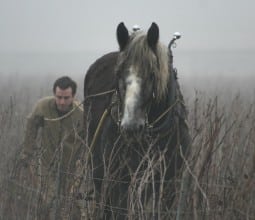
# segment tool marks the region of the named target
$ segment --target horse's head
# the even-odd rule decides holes
[[[159,27],[153,22],[147,33],[140,31],[136,31],[129,35],[128,31],[124,24],[120,23],[117,28],[117,37],[120,49],[120,53],[116,67],[116,71],[118,86],[118,90],[120,101],[120,121],[121,129],[125,131],[137,131],[142,130],[145,126],[150,105],[153,99],[159,101],[164,97],[167,92],[167,87],[169,78],[168,63],[168,52],[167,47],[163,46],[159,41]]]

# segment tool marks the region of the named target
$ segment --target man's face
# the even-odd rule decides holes
[[[67,87],[69,88],[63,90],[58,87],[56,87],[55,93],[55,97],[57,108],[59,111],[64,113],[69,111],[71,109],[74,98],[73,94],[72,93],[72,89],[71,87]]]

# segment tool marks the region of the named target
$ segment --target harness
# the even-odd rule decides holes
[[[119,108],[120,104],[120,100],[117,97],[117,91],[115,90],[110,90],[108,91],[88,96],[86,99],[87,100],[88,98],[102,96],[111,93],[113,93],[111,104],[105,109],[101,117],[97,126],[90,145],[89,150],[89,154],[90,156],[93,152],[95,145],[96,142],[98,138],[99,133],[104,124],[105,120],[108,115],[112,115],[110,116],[117,125],[119,129],[120,127],[120,122],[121,120]],[[155,127],[155,125],[174,109],[178,104],[182,104],[184,105],[183,101],[179,98],[177,98],[174,102],[170,104],[168,108],[157,117],[154,121],[149,124],[148,122],[146,127],[147,127],[150,132],[151,133],[155,133],[160,131],[158,130],[163,130],[168,131],[171,124],[168,120],[165,120],[165,124],[164,122],[160,127]],[[167,128],[166,130],[166,126],[167,124]]]
[[[170,42],[168,46],[169,56],[169,66],[171,73],[171,77],[170,82],[172,82],[170,89],[168,100],[169,105],[153,122],[149,123],[148,120],[148,111],[147,114],[147,121],[146,126],[151,134],[157,134],[161,133],[161,136],[166,136],[162,133],[168,133],[172,126],[171,120],[175,120],[175,116],[179,116],[183,117],[183,113],[185,114],[187,113],[181,111],[183,106],[185,110],[183,99],[180,92],[179,85],[177,81],[177,70],[173,66],[173,58],[172,51],[171,47],[176,47],[175,41],[181,37],[178,35],[174,35],[174,38]],[[120,107],[121,105],[121,100],[118,89],[119,88],[115,89],[96,94],[91,95],[86,97],[84,101],[90,98],[109,94],[113,93],[110,104],[104,111],[97,126],[90,145],[90,153],[92,153],[94,149],[95,144],[98,138],[99,132],[103,126],[106,118],[110,114],[112,119],[116,124],[120,131],[121,115]],[[156,127],[156,124],[162,120],[166,116],[168,117],[164,121],[160,126]]]
[[[181,96],[180,98],[179,86],[176,80],[177,78],[177,72],[175,68],[173,68],[173,57],[171,47],[175,45],[175,40],[180,38],[175,36],[170,42],[168,46],[169,56],[169,65],[171,73],[171,77],[170,81],[174,83],[170,87],[171,89],[169,93],[168,101],[169,105],[154,121],[150,123],[147,121],[146,126],[151,134],[156,133],[168,132],[172,124],[168,121],[170,121],[170,117],[174,118],[174,114],[170,114],[170,112],[174,112],[176,109],[175,113],[181,115],[180,109],[177,107],[181,105],[185,106],[183,101]],[[89,98],[99,97],[113,93],[110,105],[105,109],[98,123],[89,148],[89,156],[93,151],[100,131],[104,124],[105,120],[108,115],[111,115],[111,117],[116,124],[120,131],[121,114],[120,111],[121,102],[118,89],[113,89],[107,91],[87,96],[80,104],[76,106],[70,111],[64,115],[60,117],[49,119],[51,118],[46,118],[43,120],[50,121],[56,121],[61,120],[67,117],[72,114],[72,112],[86,102]],[[167,119],[158,127],[154,126],[159,122],[165,117],[167,115]]]
[[[100,96],[104,95],[109,94],[115,91],[116,90],[111,90],[104,92],[91,95],[87,96],[81,103],[78,104],[80,105],[77,105],[71,110],[62,116],[55,118],[49,118],[45,117],[44,120],[47,121],[59,121],[63,119],[68,117],[70,115],[78,108],[83,104],[85,103],[87,99]]]

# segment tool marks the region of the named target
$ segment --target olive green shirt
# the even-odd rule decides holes
[[[48,168],[57,161],[61,161],[62,167],[65,171],[69,166],[73,167],[76,159],[83,146],[83,110],[78,103],[74,102],[73,107],[70,113],[67,117],[63,116],[61,120],[57,109],[56,103],[54,97],[46,97],[38,101],[33,110],[31,114],[28,116],[26,130],[24,144],[24,153],[28,155],[35,155],[36,151],[42,161],[42,165]],[[57,120],[51,120],[57,118]]]

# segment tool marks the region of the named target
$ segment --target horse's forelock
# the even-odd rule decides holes
[[[150,48],[147,42],[146,34],[142,33],[143,32],[139,32],[131,35],[129,44],[126,47],[120,54],[118,63],[117,67],[117,71],[121,71],[122,63],[128,62],[136,66],[136,70],[137,69],[142,71],[138,71],[138,74],[142,74],[152,72],[155,74],[155,95],[159,100],[165,96],[167,92],[167,88],[169,79],[168,54],[167,47],[158,42],[156,50],[154,51]],[[141,78],[145,77],[141,75]]]

